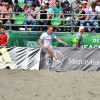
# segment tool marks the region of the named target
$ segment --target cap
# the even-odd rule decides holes
[[[46,0],[45,3],[45,4],[50,2]]]
[[[83,26],[80,26],[79,28],[79,32],[86,27]]]
[[[82,3],[88,3],[86,1],[82,1]]]

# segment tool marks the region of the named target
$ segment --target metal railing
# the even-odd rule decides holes
[[[74,30],[76,29],[74,28],[79,28],[80,26],[79,25],[75,25],[75,22],[82,21],[86,21],[84,22],[89,21],[87,22],[92,21],[96,21],[100,22],[100,20],[78,20],[80,19],[76,20],[74,16],[79,15],[85,15],[86,16],[90,14],[77,14],[71,13],[73,14],[67,14],[65,15],[69,15],[73,18],[70,20],[68,21],[70,21],[70,25],[69,26],[67,25],[63,25],[63,24],[55,26],[53,27],[64,28],[71,28],[71,31],[69,32],[78,32]],[[30,20],[26,18],[17,18],[13,17],[13,14],[18,14],[18,13],[12,12],[8,13],[12,15],[11,18],[0,18],[0,20],[5,20],[3,19],[11,20],[15,20],[13,21],[18,20]],[[11,24],[2,24],[9,27],[9,31],[11,31],[12,27],[23,27],[24,29],[25,25],[23,23],[22,25],[18,25],[10,23]],[[42,26],[41,25],[26,25],[26,26],[31,27],[33,26],[40,27],[41,27]],[[67,22],[66,19],[61,19],[62,24],[63,22]],[[45,20],[52,21],[52,19],[42,19],[41,20]],[[39,31],[29,31],[32,32],[41,32]],[[48,26],[46,25],[42,25],[43,28],[44,27]],[[27,15],[30,13],[24,13],[23,14]],[[40,19],[30,19],[33,20],[40,20]],[[95,28],[95,26],[91,26],[91,28]],[[67,33],[65,32],[60,32],[61,33]],[[4,12],[2,13],[6,13],[8,12]],[[96,16],[100,16],[99,14]],[[93,15],[97,15],[95,14],[93,14]],[[100,26],[98,27],[99,29],[100,27]],[[17,30],[17,31],[21,31],[19,30]],[[88,26],[83,26],[86,27]],[[30,14],[32,14],[31,12]],[[43,12],[42,14],[44,14]],[[12,31],[14,31],[13,29]],[[25,32],[27,32],[26,30]],[[21,13],[19,13],[19,14],[20,14]],[[38,15],[38,14],[37,13],[37,15]],[[55,18],[55,20],[56,20],[56,19]],[[92,14],[91,14],[91,15],[92,15]],[[16,30],[15,30],[15,31],[16,31]],[[59,33],[59,32],[58,32],[58,33]]]

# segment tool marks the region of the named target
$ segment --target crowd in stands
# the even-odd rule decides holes
[[[19,29],[19,26],[23,27],[26,31],[42,31],[46,30],[46,26],[49,25],[53,25],[54,23],[55,31],[64,31],[64,32],[68,31],[70,32],[72,27],[83,26],[85,26],[87,32],[99,32],[100,9],[100,1],[98,0],[91,0],[93,1],[85,0],[72,0],[71,2],[68,0],[22,0],[24,1],[18,0],[0,0],[0,24],[11,26],[12,29]],[[23,15],[23,17],[19,17],[22,15]],[[9,27],[6,28],[9,29]],[[19,20],[19,24],[18,22]],[[18,18],[20,19],[17,19]],[[20,23],[21,22],[23,23]]]

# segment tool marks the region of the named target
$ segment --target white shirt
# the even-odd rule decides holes
[[[96,11],[100,12],[100,7],[98,6],[96,6],[95,9]],[[89,11],[92,11],[92,9],[90,5]]]
[[[43,32],[41,36],[40,35],[40,39],[41,39],[44,46],[48,46],[48,45],[52,47],[52,41],[53,37],[55,39],[57,39],[57,37],[54,33],[48,34],[47,32]]]

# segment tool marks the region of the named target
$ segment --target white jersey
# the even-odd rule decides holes
[[[43,32],[41,36],[40,35],[40,39],[41,39],[44,46],[47,46],[48,45],[52,47],[52,41],[53,37],[55,40],[57,37],[54,33],[48,34],[47,32]]]

